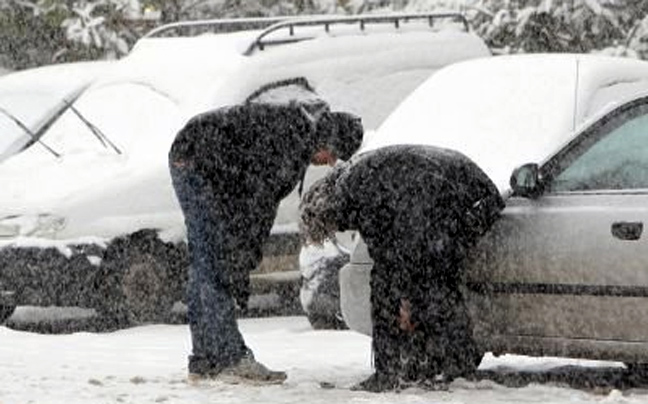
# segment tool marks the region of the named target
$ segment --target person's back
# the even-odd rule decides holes
[[[199,115],[191,120],[176,137],[170,152],[170,159],[174,161],[185,161],[193,163],[197,171],[204,173],[214,186],[214,190],[224,198],[237,199],[246,199],[252,196],[271,198],[273,200],[282,199],[291,191],[302,172],[304,165],[308,165],[315,143],[313,125],[297,104],[284,105],[278,104],[254,104],[233,106]]]
[[[495,186],[482,170],[462,154],[450,150],[428,146],[410,145],[400,145],[387,147],[364,153],[348,164],[337,182],[339,188],[337,192],[344,193],[348,204],[363,209],[356,209],[356,214],[350,215],[347,226],[360,231],[373,256],[386,253],[406,252],[401,260],[416,261],[422,259],[421,254],[425,254],[438,238],[437,229],[441,228],[465,232],[472,230],[461,226],[474,204],[486,198],[493,205],[495,215],[504,205]],[[458,237],[472,235],[468,234],[452,234]]]

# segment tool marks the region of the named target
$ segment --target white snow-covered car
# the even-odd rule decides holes
[[[140,320],[160,319],[183,297],[187,262],[183,218],[170,182],[166,157],[173,138],[186,121],[197,114],[221,106],[240,103],[265,85],[299,77],[305,78],[334,109],[361,115],[366,131],[374,130],[409,93],[439,68],[460,60],[491,55],[483,41],[468,30],[460,14],[384,15],[315,17],[296,19],[201,21],[163,27],[140,40],[129,55],[116,63],[96,80],[39,136],[39,144],[27,145],[0,164],[0,290],[4,290],[6,312],[16,305],[90,306],[105,314]],[[299,250],[297,206],[299,199],[296,191],[282,202],[262,266],[282,266],[297,270],[296,256]],[[224,32],[178,37],[176,31],[209,30],[215,27]],[[307,174],[306,186],[324,172],[313,170]]]
[[[648,218],[648,62],[591,55],[517,55],[464,62],[446,68],[429,79],[401,104],[364,147],[364,151],[394,144],[422,144],[439,146],[461,151],[483,168],[500,190],[507,204],[502,216],[476,246],[466,263],[466,291],[474,330],[473,337],[484,352],[573,357],[622,361],[635,367],[648,362],[648,241],[642,231]],[[340,276],[342,314],[350,328],[370,335],[369,280],[372,263],[364,243],[358,243]]]

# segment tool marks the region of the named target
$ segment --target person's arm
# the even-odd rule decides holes
[[[472,177],[472,182],[471,187],[475,192],[477,199],[472,201],[470,206],[467,209],[464,216],[465,223],[471,234],[470,243],[475,242],[488,231],[500,215],[505,206],[504,202],[499,191],[486,174],[475,166],[471,171]]]

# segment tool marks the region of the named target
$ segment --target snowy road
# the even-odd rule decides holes
[[[578,361],[550,358],[537,359],[517,356],[494,357],[487,355],[480,368],[480,381],[456,380],[447,392],[434,392],[411,389],[398,393],[377,394],[349,391],[346,387],[370,375],[370,338],[348,331],[313,331],[304,317],[273,317],[241,320],[241,327],[247,341],[261,361],[274,368],[287,370],[289,377],[285,385],[265,387],[235,386],[211,382],[192,384],[186,383],[186,356],[191,348],[187,325],[157,325],[132,328],[109,333],[79,333],[64,335],[42,335],[0,327],[0,404],[47,403],[217,403],[221,404],[242,403],[450,403],[648,403],[648,385],[618,384],[626,373],[618,363]],[[339,388],[321,389],[320,381],[333,382]],[[621,386],[618,390],[608,386]]]

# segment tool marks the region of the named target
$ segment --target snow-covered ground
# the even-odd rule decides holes
[[[481,365],[479,381],[457,380],[451,384],[449,391],[437,392],[409,389],[396,393],[371,393],[350,391],[348,387],[371,374],[370,338],[351,331],[314,331],[304,317],[271,317],[260,319],[242,319],[240,323],[243,334],[259,360],[273,368],[287,370],[289,377],[285,384],[277,386],[228,385],[213,381],[191,384],[186,381],[186,357],[190,350],[190,339],[187,325],[150,325],[106,333],[92,333],[82,332],[64,335],[46,335],[0,328],[0,404],[44,403],[220,403],[422,403],[644,403],[648,402],[648,390],[636,386],[618,389],[604,387],[625,374],[624,368],[618,363],[512,356],[494,357],[487,355]],[[329,382],[337,387],[330,389],[322,388],[320,382]]]

